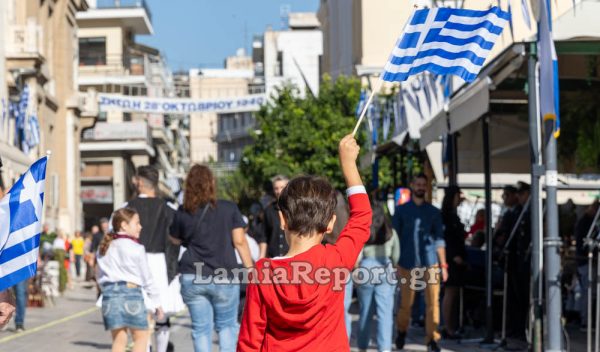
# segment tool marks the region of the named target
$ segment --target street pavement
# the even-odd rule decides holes
[[[87,282],[75,282],[73,289],[69,290],[61,297],[57,298],[54,306],[41,308],[28,308],[25,320],[26,332],[16,333],[12,322],[7,330],[0,332],[0,352],[59,351],[109,351],[111,347],[111,340],[109,332],[105,331],[103,326],[101,312],[95,305],[96,297],[95,288]],[[193,352],[190,333],[191,329],[191,322],[188,313],[184,312],[172,320],[171,339],[177,352]],[[460,342],[442,341],[441,345],[445,351],[490,351],[490,349],[481,348],[476,340]],[[408,335],[405,351],[426,351],[423,341],[423,328],[411,328]],[[585,351],[585,334],[576,330],[571,332],[571,351]],[[509,351],[524,351],[526,346],[509,340]],[[353,329],[356,333],[358,315],[353,314]],[[357,351],[354,335],[352,341],[352,351]],[[218,351],[215,335],[213,347],[213,351]],[[372,348],[367,351],[377,351],[372,341]]]

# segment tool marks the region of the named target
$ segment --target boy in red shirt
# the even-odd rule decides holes
[[[350,219],[334,245],[322,244],[324,234],[332,231],[335,220],[336,193],[334,189],[325,179],[309,176],[298,177],[290,181],[278,200],[280,220],[290,249],[285,256],[257,261],[252,280],[247,289],[247,298],[241,325],[237,349],[242,352],[251,351],[350,351],[344,319],[344,287],[357,258],[370,234],[371,212],[369,200],[359,174],[356,162],[360,148],[351,134],[341,140],[339,146],[339,156],[343,174],[346,182],[350,208]]]

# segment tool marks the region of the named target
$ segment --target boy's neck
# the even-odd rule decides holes
[[[285,256],[290,257],[300,254],[307,251],[316,245],[321,244],[324,234],[316,234],[314,235],[303,235],[305,236],[293,235],[289,236],[289,249]]]

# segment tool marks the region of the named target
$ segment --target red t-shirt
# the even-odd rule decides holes
[[[348,272],[353,268],[359,254],[369,237],[372,214],[367,193],[357,193],[349,197],[350,218],[335,244],[316,245],[307,251],[290,258],[272,259],[263,259],[256,263],[256,274],[260,283],[250,283],[247,288],[246,303],[240,329],[237,351],[243,352],[250,351],[349,351],[349,344],[344,321],[344,298],[345,284],[335,279],[336,273]],[[296,268],[297,278],[308,278],[314,281],[319,276],[321,283],[309,282],[305,279],[297,283],[274,283],[285,275],[290,280],[294,279],[292,267]],[[329,283],[323,283],[327,277],[331,279]],[[273,284],[265,284],[268,279]]]

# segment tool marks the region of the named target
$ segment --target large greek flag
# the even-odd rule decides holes
[[[42,223],[43,204],[47,156],[36,161],[30,168],[14,185],[11,189],[0,201],[0,292],[36,274],[38,253]]]
[[[485,11],[445,8],[423,9],[415,10],[409,19],[403,33],[397,42],[384,70],[383,81],[404,81],[410,76],[424,71],[428,71],[441,75],[451,74],[459,76],[468,82],[472,81],[476,78],[493,46],[510,18],[510,14],[495,6]]]

